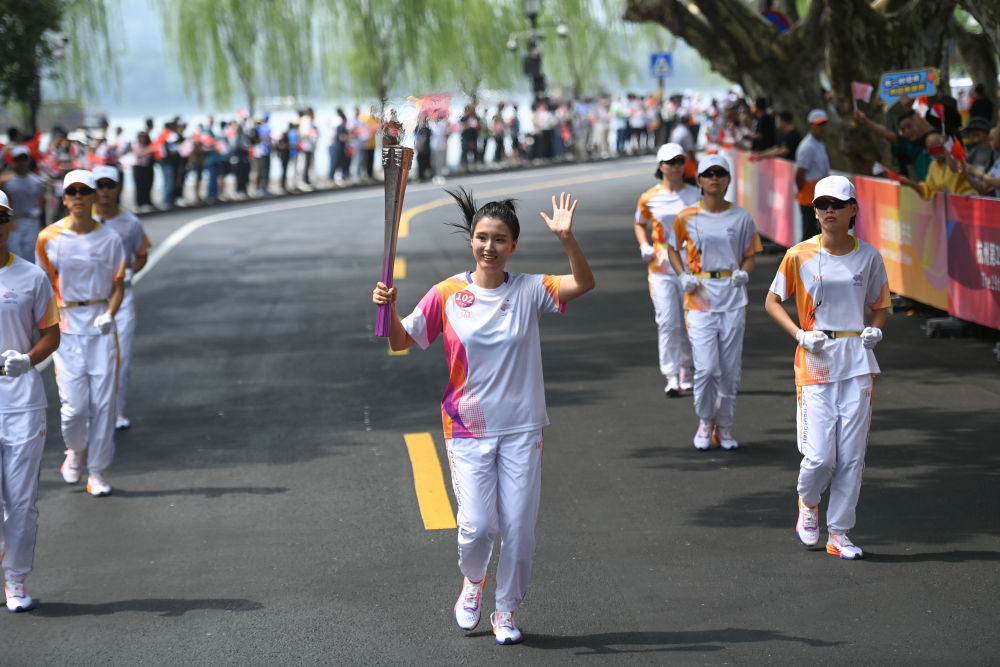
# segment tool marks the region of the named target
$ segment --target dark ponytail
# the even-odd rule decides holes
[[[444,189],[446,192],[454,198],[462,214],[462,220],[458,222],[448,222],[444,223],[462,231],[471,239],[476,225],[481,218],[490,217],[498,219],[506,225],[510,231],[513,240],[517,240],[519,235],[519,223],[516,213],[515,199],[507,199],[489,202],[478,207],[472,194],[460,186],[455,190]]]

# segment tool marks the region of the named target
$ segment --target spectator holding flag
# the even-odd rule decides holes
[[[915,181],[904,176],[899,176],[899,182],[913,189],[925,200],[932,199],[937,192],[946,192],[959,195],[968,195],[977,193],[973,187],[964,176],[961,164],[955,154],[960,144],[952,143],[950,149],[944,138],[940,133],[932,133],[925,139],[925,146],[932,159],[932,163],[928,169],[927,176],[923,181]]]

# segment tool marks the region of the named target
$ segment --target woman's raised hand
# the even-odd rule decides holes
[[[382,305],[395,302],[397,297],[397,290],[395,287],[389,288],[383,282],[378,282],[373,292],[373,303],[377,305]]]
[[[552,197],[553,211],[553,215],[550,219],[543,211],[541,215],[551,231],[560,237],[570,236],[572,232],[571,226],[573,217],[578,201],[572,199],[571,194],[563,192],[559,197],[558,203],[555,196]]]

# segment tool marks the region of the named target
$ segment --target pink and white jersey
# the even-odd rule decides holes
[[[43,228],[36,243],[36,261],[48,274],[54,288],[61,313],[60,332],[71,334],[100,335],[100,330],[93,325],[94,318],[106,311],[115,279],[125,277],[125,251],[119,236],[107,226],[97,223],[91,232],[79,234],[68,229],[68,217]]]
[[[444,438],[484,438],[542,428],[549,424],[545,404],[538,320],[540,313],[565,311],[565,306],[559,299],[559,276],[508,273],[502,285],[494,289],[480,288],[472,282],[471,274],[467,272],[442,281],[430,289],[411,314],[402,320],[404,328],[419,346],[425,349],[442,333],[449,367],[449,380],[442,401]]]
[[[36,330],[50,327],[60,322],[52,285],[44,271],[32,263],[8,252],[8,259],[0,268],[0,351],[13,350],[23,354],[31,350]],[[33,368],[19,377],[0,376],[0,413],[9,413],[47,407],[42,379],[37,370]]]
[[[820,236],[798,243],[787,251],[769,289],[783,301],[795,296],[800,328],[807,330],[859,332],[865,328],[865,308],[880,309],[889,307],[891,302],[886,270],[881,256],[873,246],[860,239],[854,239],[855,249],[844,255],[832,255],[820,246]],[[800,386],[838,381],[880,371],[873,352],[864,348],[860,336],[828,339],[822,350],[815,354],[808,353],[801,346],[797,347],[794,361],[796,384]]]

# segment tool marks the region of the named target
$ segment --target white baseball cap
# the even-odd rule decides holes
[[[11,156],[15,158],[23,155],[26,156],[30,155],[30,152],[27,146],[21,145],[16,145],[11,150]]]
[[[722,154],[714,154],[706,155],[699,161],[697,171],[699,176],[712,167],[721,167],[728,173],[732,174],[732,171],[728,161]]]
[[[685,151],[678,143],[666,143],[659,147],[656,156],[657,163],[668,161],[679,156],[685,156]]]
[[[814,109],[809,112],[807,118],[808,124],[820,124],[828,122],[828,117],[826,113],[822,110],[818,109]]]
[[[119,183],[119,176],[117,168],[109,165],[100,165],[93,168],[93,175],[95,183],[102,179],[108,179],[114,181],[115,183]]]
[[[7,196],[1,189],[0,192],[0,208],[6,209],[8,211],[13,212],[13,210],[9,203]]]
[[[824,197],[828,197],[843,201],[848,201],[856,198],[856,191],[854,185],[845,176],[833,175],[819,180],[816,184],[814,193],[813,204],[819,199]]]
[[[76,169],[67,173],[63,180],[63,185],[64,189],[74,184],[82,184],[92,189],[96,189],[96,183],[93,175],[90,171],[82,169]]]

